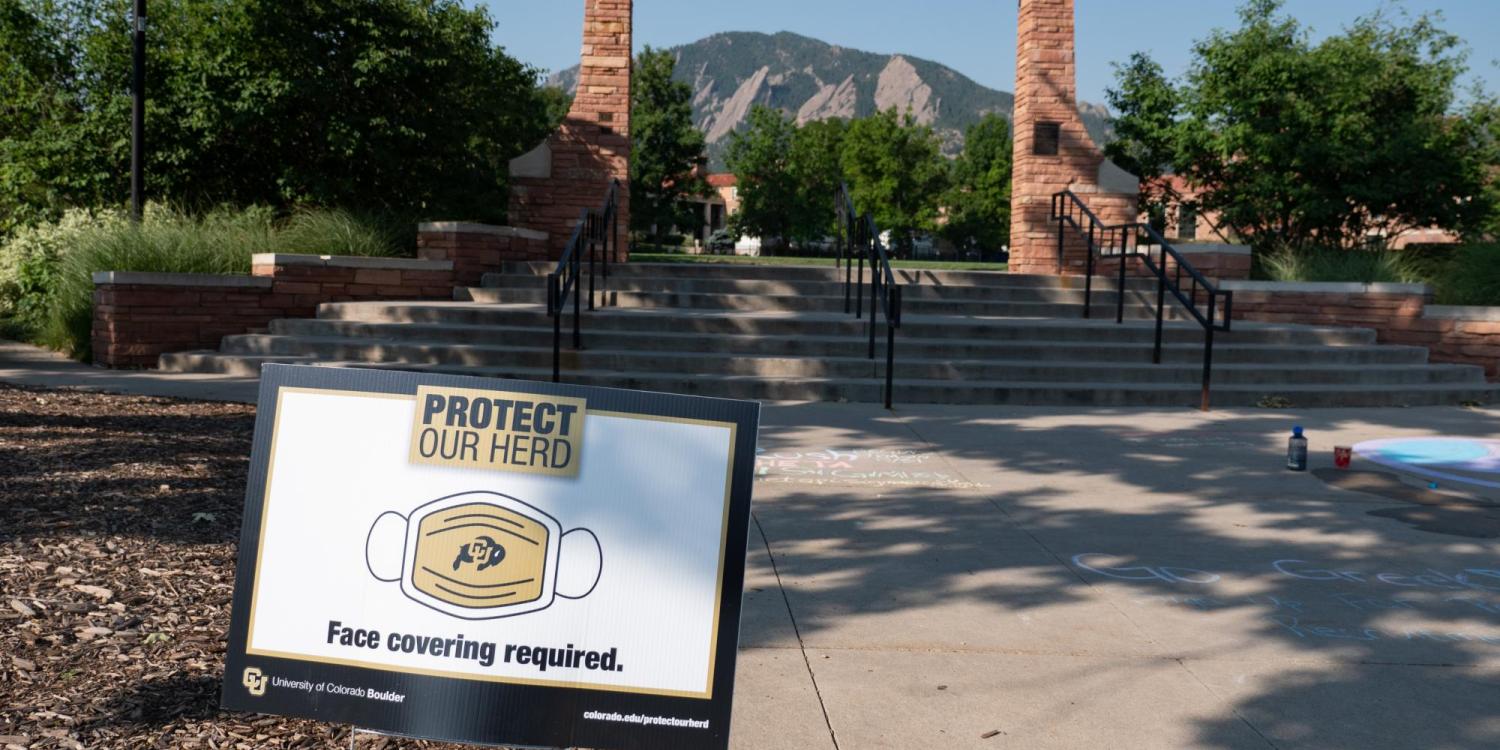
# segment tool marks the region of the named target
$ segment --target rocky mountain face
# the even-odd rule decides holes
[[[1011,117],[1014,95],[985,87],[944,65],[908,55],[883,55],[837,46],[788,32],[774,34],[729,31],[669,50],[677,57],[675,77],[694,87],[694,120],[706,134],[712,163],[720,169],[729,134],[741,127],[754,103],[774,107],[795,116],[799,122],[835,117],[856,118],[894,107],[912,112],[919,122],[932,126],[943,139],[946,153],[955,154],[962,149],[963,131],[989,111]],[[1110,133],[1105,107],[1081,102],[1080,112],[1095,142],[1103,143]],[[577,83],[577,67],[550,75],[547,83],[572,92]]]

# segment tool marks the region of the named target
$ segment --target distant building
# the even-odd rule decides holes
[[[1197,207],[1197,200],[1202,190],[1178,175],[1167,175],[1159,178],[1180,200],[1168,206],[1162,233],[1167,240],[1213,242],[1237,242],[1237,238],[1230,237],[1228,229],[1221,226],[1219,213],[1211,211],[1200,211]],[[1392,249],[1401,249],[1411,245],[1426,244],[1458,244],[1462,239],[1453,232],[1435,227],[1406,230],[1385,244]],[[1385,239],[1381,234],[1373,233],[1368,237],[1372,241]],[[1143,208],[1139,221],[1145,222],[1149,219]]]
[[[729,218],[739,207],[735,175],[728,173],[709,173],[704,177],[711,190],[706,194],[682,196],[682,202],[695,206],[702,218],[701,227],[693,237],[694,243],[697,247],[706,248],[713,233],[727,227]]]

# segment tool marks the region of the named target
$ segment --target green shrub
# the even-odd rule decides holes
[[[378,215],[352,212],[340,209],[299,210],[287,222],[276,238],[277,252],[330,255],[384,256],[414,254],[416,221],[386,214]]]
[[[305,210],[281,222],[270,208],[216,209],[197,216],[153,204],[138,227],[117,211],[71,212],[59,223],[21,232],[0,247],[0,316],[8,320],[7,332],[84,359],[89,355],[94,271],[232,274],[249,273],[254,253],[304,253],[334,255],[394,256],[404,253],[414,242],[414,230],[393,220],[368,218],[337,210]]]
[[[72,246],[80,234],[113,223],[124,223],[124,217],[109,211],[97,213],[77,209],[67,211],[58,222],[19,229],[0,245],[0,335],[34,341],[45,327],[50,315],[61,272],[61,260],[66,249]]]
[[[1461,245],[1418,245],[1399,250],[1292,250],[1284,248],[1256,257],[1256,274],[1258,278],[1281,281],[1419,282],[1429,284],[1433,289],[1435,302],[1439,304],[1462,305],[1500,305],[1500,243],[1472,243]]]
[[[1500,243],[1474,243],[1454,247],[1449,252],[1447,262],[1442,264],[1432,280],[1435,290],[1436,302],[1440,304],[1463,305],[1500,305]]]
[[[1334,282],[1405,282],[1415,280],[1415,274],[1404,263],[1399,253],[1382,249],[1335,249],[1319,248],[1296,249],[1284,247],[1257,257],[1260,273],[1267,279],[1277,281]]]

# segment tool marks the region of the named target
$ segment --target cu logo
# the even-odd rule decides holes
[[[260,697],[264,695],[267,687],[268,679],[259,668],[252,667],[248,667],[243,671],[242,684],[253,697]]]

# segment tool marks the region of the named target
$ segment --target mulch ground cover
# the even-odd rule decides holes
[[[348,748],[350,728],[221,710],[218,704],[245,480],[253,428],[253,406],[0,386],[0,748]],[[457,748],[453,746],[359,734],[356,748]]]

